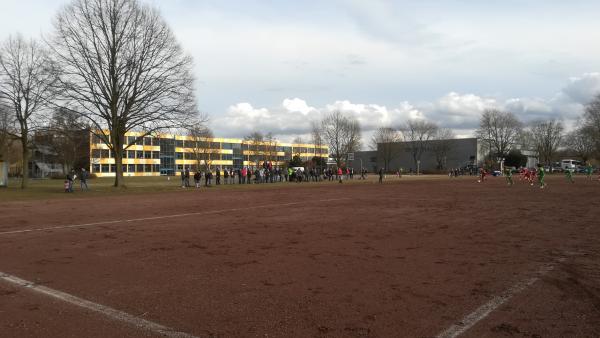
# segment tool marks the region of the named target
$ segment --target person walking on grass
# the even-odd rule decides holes
[[[180,173],[181,183],[181,187],[184,188],[185,188],[185,171],[182,169]]]
[[[81,169],[80,180],[80,187],[83,191],[85,186],[85,190],[89,190],[88,184],[87,183],[88,173],[84,168]]]
[[[507,182],[508,185],[511,186],[513,185],[512,173],[512,169],[507,167],[505,169],[505,175]]]
[[[216,172],[216,185],[220,185],[221,183],[221,171],[219,167],[217,167]]]
[[[538,164],[538,168],[537,173],[538,180],[540,187],[540,189],[544,189],[546,185],[544,180],[545,176],[545,170],[541,164]]]
[[[343,171],[341,167],[338,167],[337,171],[337,175],[339,180],[339,183],[343,183],[342,180],[343,175]]]

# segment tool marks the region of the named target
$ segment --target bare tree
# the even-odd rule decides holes
[[[346,116],[338,111],[334,111],[326,116],[323,120],[321,126],[323,134],[324,140],[329,144],[329,148],[336,161],[337,166],[341,167],[345,157],[348,153],[356,151],[360,148],[360,124],[355,118]]]
[[[63,173],[67,173],[71,169],[76,167],[83,167],[89,165],[89,160],[84,160],[85,157],[89,157],[89,148],[85,146],[89,141],[89,127],[86,120],[83,119],[79,113],[63,108],[59,108],[54,111],[48,127],[45,133],[48,134],[48,142],[57,155],[57,159],[63,164]]]
[[[589,129],[585,129],[589,135],[592,139],[594,144],[594,152],[600,156],[600,93],[593,98],[591,102],[586,105],[583,120],[584,125]]]
[[[572,152],[579,157],[585,162],[594,157],[594,155],[599,155],[596,151],[596,147],[594,139],[594,132],[593,128],[587,125],[581,125],[576,129],[567,134],[564,139],[565,146]]]
[[[435,156],[437,164],[437,169],[441,170],[446,168],[446,162],[448,154],[452,148],[452,142],[455,137],[454,133],[451,129],[447,128],[439,128],[436,132],[431,143],[431,149]]]
[[[265,135],[264,144],[264,151],[265,161],[274,162],[272,161],[277,161],[277,153],[278,141],[271,132],[270,132]]]
[[[322,147],[324,143],[323,131],[320,123],[316,121],[311,121],[311,140],[315,147],[315,158],[318,169],[321,170],[324,165],[327,161],[322,159]]]
[[[500,111],[495,109],[489,109],[484,111],[481,117],[479,129],[476,132],[479,139],[482,141],[486,151],[488,151],[490,157],[505,157],[516,143],[521,134],[522,128],[522,124],[513,113]]]
[[[191,138],[185,148],[191,148],[193,158],[196,162],[196,170],[200,171],[203,164],[208,171],[212,163],[212,151],[210,141],[214,136],[213,133],[207,125],[209,119],[207,115],[199,112],[186,126],[185,129],[187,131],[187,135]]]
[[[564,126],[562,122],[557,120],[552,119],[547,121],[536,121],[532,123],[528,131],[530,135],[532,145],[538,155],[540,162],[549,165],[551,163],[556,152],[561,143],[563,136]]]
[[[59,83],[65,105],[80,113],[91,122],[93,132],[113,151],[116,171],[114,186],[121,186],[123,182],[122,162],[124,150],[147,135],[166,128],[181,127],[196,113],[192,71],[192,59],[183,53],[173,34],[157,10],[136,0],[74,0],[59,12],[54,23],[55,33],[49,44],[63,71]],[[138,131],[142,134],[129,144],[123,135],[130,131]]]
[[[44,117],[41,113],[48,105],[48,100],[51,95],[51,90],[56,78],[56,71],[48,57],[48,53],[36,40],[26,41],[21,35],[10,37],[0,46],[0,103],[10,107],[16,126],[13,136],[20,140],[22,147],[22,173],[21,188],[27,187],[29,173],[28,166],[30,155],[30,134],[43,125]]]
[[[204,165],[205,170],[210,170],[213,158],[212,153],[213,150],[210,143],[211,140],[214,136],[212,131],[206,126],[204,122],[199,121],[193,124],[188,127],[188,135],[191,139],[191,148],[193,156],[196,162],[196,170],[199,171],[202,167]]]
[[[423,120],[414,119],[407,122],[401,127],[402,134],[407,147],[413,159],[415,167],[417,168],[423,153],[427,150],[427,144],[435,135],[439,127],[435,123]]]
[[[391,161],[394,157],[398,155],[401,150],[401,145],[399,142],[401,139],[401,135],[396,129],[389,127],[379,127],[374,133],[371,140],[371,149],[376,150],[378,154],[378,157],[382,158],[384,162],[384,170],[386,171],[390,170],[389,165]]]
[[[9,108],[0,103],[0,160],[5,160],[8,162],[7,158],[8,156],[8,144],[12,137],[10,133],[11,121],[9,112],[10,112]]]
[[[245,137],[245,141],[248,146],[248,163],[254,162],[255,166],[259,166],[263,155],[264,155],[264,144],[265,136],[260,132],[256,131]]]

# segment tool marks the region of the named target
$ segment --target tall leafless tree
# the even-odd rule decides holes
[[[212,151],[210,143],[211,140],[214,136],[212,130],[207,127],[208,116],[204,114],[198,114],[186,127],[187,133],[190,138],[191,148],[193,157],[196,162],[196,170],[199,172],[204,164],[205,170],[209,170],[212,163]]]
[[[30,148],[31,134],[43,125],[45,120],[41,113],[48,105],[48,101],[52,94],[52,87],[56,79],[56,70],[48,57],[47,49],[34,40],[26,41],[21,35],[9,38],[0,45],[0,102],[10,108],[16,127],[13,136],[19,139],[22,146],[22,173],[21,188],[27,188],[29,174],[28,165],[30,157]]]
[[[248,135],[243,139],[248,146],[248,157],[247,159],[249,166],[251,162],[254,162],[254,165],[258,167],[260,164],[260,162],[264,155],[264,146],[265,136],[260,132],[256,131]]]
[[[575,155],[581,158],[585,162],[591,159],[595,156],[600,156],[596,150],[596,145],[594,139],[594,132],[593,128],[587,125],[581,125],[574,130],[567,134],[564,138],[564,142],[567,149]]]
[[[270,162],[277,161],[277,148],[279,143],[276,137],[270,132],[265,135],[264,142],[264,160]]]
[[[311,141],[315,147],[315,156],[317,168],[320,170],[324,169],[322,167],[326,165],[326,158],[324,161],[322,158],[322,153],[323,149],[322,147],[324,144],[324,139],[322,127],[320,123],[316,121],[311,121]]]
[[[335,160],[338,167],[341,167],[345,160],[347,154],[359,150],[360,146],[361,135],[360,124],[355,118],[346,116],[339,111],[335,111],[325,116],[325,117],[322,121],[321,127],[324,139],[329,145],[329,149]]]
[[[434,154],[436,159],[437,165],[437,169],[441,170],[446,168],[446,162],[448,154],[452,148],[452,143],[456,136],[452,130],[448,128],[439,128],[436,132],[431,143],[431,150]]]
[[[1,103],[0,104],[0,160],[4,160],[8,162],[7,159],[7,155],[9,141],[11,138],[10,130],[11,126],[11,118],[10,120],[11,115],[9,113],[10,109]]]
[[[390,163],[394,157],[400,153],[401,149],[401,145],[399,142],[401,139],[401,134],[396,129],[389,127],[379,127],[374,133],[371,139],[371,144],[370,146],[372,150],[376,150],[378,154],[378,157],[382,158],[384,163],[384,170],[386,171],[390,170]]]
[[[411,155],[415,166],[417,168],[423,154],[427,149],[428,142],[433,139],[439,127],[435,123],[418,119],[414,119],[408,121],[400,128],[407,148]]]
[[[49,44],[62,71],[59,83],[61,89],[63,104],[79,112],[90,121],[96,134],[114,153],[116,172],[114,186],[123,185],[122,161],[124,150],[145,136],[165,128],[182,127],[196,112],[192,71],[192,59],[185,54],[158,10],[136,0],[74,0],[59,12],[54,22],[55,32]],[[142,132],[140,137],[129,144],[123,135],[130,131]]]
[[[47,136],[48,143],[57,155],[57,160],[61,162],[63,166],[63,173],[65,174],[76,167],[80,167],[89,166],[89,158],[86,162],[85,158],[89,156],[89,148],[85,145],[89,143],[89,127],[86,121],[76,112],[62,108],[58,108],[53,112],[52,117],[47,128],[44,132]]]
[[[497,157],[505,157],[516,143],[520,136],[523,128],[522,122],[518,120],[516,116],[510,112],[506,112],[494,109],[488,109],[483,112],[480,121],[480,126],[476,133],[492,160],[495,161]]]
[[[557,150],[561,144],[563,138],[564,126],[562,122],[553,119],[545,121],[540,120],[532,122],[532,123],[528,131],[530,135],[532,146],[535,150],[538,156],[539,161],[544,164],[550,165]]]
[[[587,132],[592,139],[594,144],[594,151],[596,154],[600,154],[600,94],[598,94],[586,105],[583,120],[584,125],[588,128]]]

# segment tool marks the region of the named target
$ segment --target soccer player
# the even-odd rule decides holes
[[[479,171],[480,177],[478,181],[480,183],[482,183],[485,179],[486,174],[486,170],[482,167]]]
[[[571,181],[569,182],[574,183],[573,174],[573,170],[571,169],[566,169],[565,171],[565,175],[568,181]]]
[[[513,185],[512,172],[511,168],[507,167],[505,169],[505,175],[507,182],[508,185],[511,186]]]
[[[592,180],[593,167],[592,166],[590,162],[588,162],[586,168],[586,172],[587,178],[588,180]]]
[[[542,165],[540,164],[538,164],[538,168],[537,172],[538,180],[541,189],[545,188],[545,184],[544,179],[545,175],[545,171]]]

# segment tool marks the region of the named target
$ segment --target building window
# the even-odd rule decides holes
[[[136,158],[135,157],[135,151],[128,150],[126,154],[126,157],[130,159]]]
[[[128,167],[128,172],[133,173],[135,172],[135,164],[129,164]]]
[[[136,137],[132,136],[128,136],[126,140],[128,146],[129,145],[134,144]]]
[[[225,160],[229,161],[233,159],[233,155],[231,154],[222,154],[222,160]]]
[[[231,143],[222,143],[222,149],[233,149],[233,144]]]
[[[160,157],[160,152],[158,151],[153,151],[152,154],[152,158],[155,159],[159,159]]]
[[[144,171],[147,172],[152,172],[152,166],[151,164],[148,164],[144,165],[145,169]]]
[[[100,157],[103,158],[110,158],[110,153],[108,149],[101,149],[100,152]]]
[[[160,165],[158,164],[153,164],[152,167],[152,171],[155,172],[160,172]]]
[[[152,146],[152,138],[150,137],[144,137],[143,142],[144,140],[144,145],[148,146]]]
[[[152,157],[152,152],[150,151],[146,151],[144,154],[144,158],[147,159],[151,159]]]
[[[100,168],[100,164],[93,164],[92,167],[92,172],[95,173],[99,173],[101,171]]]
[[[140,159],[144,158],[143,151],[136,151],[136,158]]]
[[[102,173],[108,173],[110,168],[108,164],[107,166],[106,164],[104,165],[99,165]]]
[[[94,149],[93,148],[91,157],[94,158],[99,158],[101,157],[101,153],[100,149]]]
[[[114,172],[112,173],[116,172],[116,168],[115,164],[110,164],[110,172]]]
[[[136,172],[143,173],[144,171],[144,165],[142,164],[137,164],[136,167]]]
[[[184,148],[183,147],[183,140],[176,140],[176,147]]]
[[[183,159],[184,157],[183,153],[181,152],[177,152],[176,155],[176,159]]]

